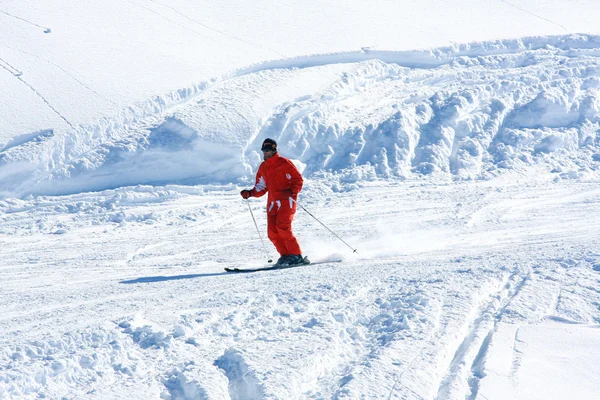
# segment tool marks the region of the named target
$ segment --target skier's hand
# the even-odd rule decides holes
[[[292,197],[293,193],[291,189],[285,189],[287,190],[282,190],[281,193],[285,196]]]
[[[240,195],[243,197],[241,198],[247,199],[252,196],[252,190],[242,190],[240,193]]]

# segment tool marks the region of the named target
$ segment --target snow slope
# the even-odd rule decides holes
[[[600,5],[591,1],[468,1],[391,2],[380,0],[369,2],[208,2],[140,0],[64,3],[8,0],[0,4],[0,263],[0,399],[67,398],[84,399],[596,399],[600,381],[597,363],[600,327],[600,135]],[[281,154],[294,159],[306,179],[299,203],[359,251],[355,254],[301,208],[293,228],[313,265],[287,270],[238,275],[224,273],[223,266],[261,265],[275,254],[269,243],[265,253],[239,189],[251,186],[261,158],[260,144],[266,136],[278,140]],[[262,233],[266,231],[263,199],[249,201]]]
[[[519,175],[513,179],[443,185],[417,183],[367,185],[359,191],[306,199],[302,204],[360,251],[356,257],[304,212],[297,215],[295,227],[305,252],[315,260],[343,261],[248,275],[227,275],[221,268],[264,257],[247,209],[233,188],[212,190],[183,187],[120,189],[98,193],[11,201],[3,217],[2,316],[0,320],[0,397],[11,398],[101,398],[243,399],[400,398],[407,399],[518,398],[566,398],[594,399],[599,382],[594,352],[600,320],[599,185],[572,181],[550,183]],[[260,216],[263,202],[254,202],[253,207]],[[547,377],[561,390],[553,393]]]

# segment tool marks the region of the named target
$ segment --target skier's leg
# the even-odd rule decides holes
[[[282,240],[286,249],[287,254],[296,255],[302,254],[302,252],[298,242],[292,231],[292,221],[295,213],[289,209],[285,209],[282,207],[277,216],[276,221],[276,225],[277,231],[279,236]]]
[[[277,227],[277,223],[278,215],[267,215],[268,229],[268,237],[276,248],[276,249],[281,256],[286,256],[290,254],[287,249],[284,239],[280,235]]]

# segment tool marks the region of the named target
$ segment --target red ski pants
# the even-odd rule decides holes
[[[292,222],[295,212],[295,210],[284,208],[282,207],[276,215],[268,215],[268,237],[274,245],[281,256],[288,255],[297,255],[302,254],[300,247],[292,231]]]

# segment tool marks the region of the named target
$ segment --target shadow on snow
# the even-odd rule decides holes
[[[125,284],[151,283],[175,280],[190,279],[215,276],[229,275],[225,272],[220,273],[216,273],[194,274],[183,275],[169,276],[163,276],[143,277],[135,279],[129,280],[125,280],[119,282]]]

